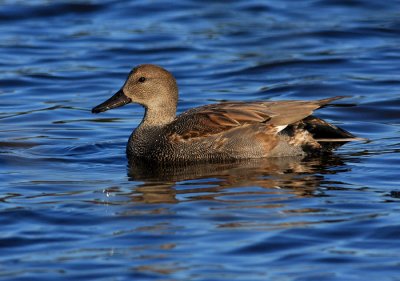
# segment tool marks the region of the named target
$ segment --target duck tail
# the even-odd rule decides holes
[[[337,96],[335,97],[327,98],[319,100],[317,102],[320,107],[322,107],[329,104],[334,101],[337,100],[345,98],[347,98],[350,96]]]
[[[315,138],[315,141],[320,142],[342,142],[359,141],[366,141],[369,139],[356,137],[352,137],[350,138]]]
[[[367,139],[360,138],[355,136],[349,132],[343,129],[329,123],[321,119],[314,116],[309,116],[303,120],[305,125],[305,129],[310,132],[313,136],[314,140],[320,143],[325,143],[329,142],[334,143],[343,143],[353,141],[361,141]]]

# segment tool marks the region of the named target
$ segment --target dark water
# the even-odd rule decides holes
[[[363,0],[247,1],[83,1],[21,1],[1,0],[0,5],[0,226],[0,277],[5,280],[362,280],[400,280],[400,135],[400,1]],[[350,97],[337,103],[347,105],[324,108],[317,114],[370,141],[347,143],[332,156],[316,159],[282,159],[251,161],[237,164],[207,165],[162,171],[144,169],[128,170],[125,155],[125,146],[128,136],[141,120],[143,111],[139,106],[128,106],[99,115],[92,115],[89,110],[119,89],[131,67],[141,63],[160,64],[174,73],[180,86],[179,112],[195,106],[222,100],[314,99],[342,95]]]

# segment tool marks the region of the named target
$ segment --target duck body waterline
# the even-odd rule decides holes
[[[172,74],[159,66],[146,64],[138,66],[132,70],[121,90],[108,100],[92,109],[93,114],[121,106],[131,102],[141,104],[145,109],[145,115],[141,123],[130,136],[127,146],[127,156],[130,163],[140,161],[160,163],[177,162],[222,162],[251,158],[295,156],[302,156],[328,151],[348,141],[357,139],[350,133],[311,115],[313,111],[320,108],[329,103],[343,97],[335,97],[321,100],[307,101],[272,101],[250,102],[229,102],[207,105],[191,109],[176,117],[176,112],[178,97],[178,87]]]

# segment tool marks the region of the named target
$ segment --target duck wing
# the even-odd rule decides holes
[[[334,97],[326,99],[311,101],[277,101],[255,102],[227,102],[207,105],[189,110],[178,116],[169,126],[169,137],[175,141],[186,141],[195,138],[206,137],[228,131],[245,125],[258,124],[266,124],[265,129],[271,134],[276,134],[287,126],[303,119],[311,115],[313,111],[329,103],[343,97]]]

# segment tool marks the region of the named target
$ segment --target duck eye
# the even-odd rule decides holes
[[[145,77],[141,77],[137,80],[141,83],[142,83],[146,81],[146,78]]]

